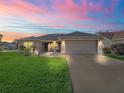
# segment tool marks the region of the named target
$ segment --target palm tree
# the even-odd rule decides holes
[[[2,40],[3,36],[4,35],[0,34],[0,43]]]

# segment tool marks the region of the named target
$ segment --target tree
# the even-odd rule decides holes
[[[1,33],[0,36],[0,42],[2,42],[3,35]]]

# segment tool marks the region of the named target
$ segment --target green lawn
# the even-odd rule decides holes
[[[68,70],[67,64],[64,58],[59,57],[53,58],[42,57],[34,56],[24,56],[20,54],[14,53],[0,53],[0,93],[72,93],[71,83],[69,75]]]
[[[106,56],[116,59],[123,61],[124,61],[124,56],[119,56],[111,54],[106,54]]]

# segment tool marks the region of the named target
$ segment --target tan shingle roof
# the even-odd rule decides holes
[[[112,40],[120,39],[124,38],[124,31],[120,31],[122,32],[116,32],[113,37]]]
[[[30,36],[32,37],[27,37],[16,40],[19,41],[31,41],[40,40],[36,38],[38,37]]]
[[[88,33],[87,33],[76,31],[71,33],[65,34],[50,34],[42,36],[36,37],[28,37],[17,40],[17,41],[21,41],[30,40],[28,41],[33,40],[59,40],[61,36],[62,37],[65,36],[66,37],[73,38],[77,39],[75,38],[88,37],[89,38],[90,36],[90,39],[94,38],[92,39],[97,38],[97,35]]]

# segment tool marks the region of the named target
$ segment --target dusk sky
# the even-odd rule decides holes
[[[7,37],[7,36],[11,38],[11,40],[22,37],[31,35],[35,35],[53,33],[66,33],[74,31],[79,31],[93,33],[100,31],[108,30],[113,31],[117,31],[124,30],[124,0],[0,0],[0,32]]]

